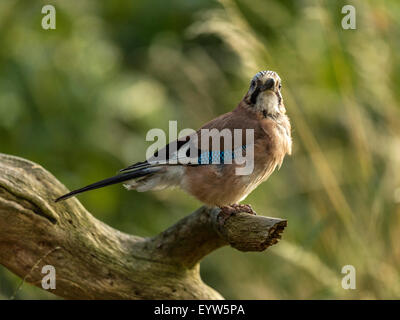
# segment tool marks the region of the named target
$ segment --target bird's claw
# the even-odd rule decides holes
[[[220,207],[221,210],[218,216],[218,219],[220,226],[223,226],[225,223],[230,217],[242,212],[248,213],[256,216],[256,212],[252,209],[251,205],[241,204],[235,204],[228,206]]]
[[[218,215],[218,221],[220,226],[222,227],[229,218],[237,213],[233,207],[231,206],[223,206],[225,207],[220,207],[221,210],[219,214]]]
[[[247,204],[234,204],[230,207],[232,207],[237,211],[234,213],[238,213],[243,212],[248,213],[254,215],[256,215],[256,212],[252,209],[251,205]]]

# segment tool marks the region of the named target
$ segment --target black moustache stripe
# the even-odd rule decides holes
[[[251,103],[254,104],[256,103],[256,100],[260,92],[260,88],[258,86],[252,94],[250,98]]]

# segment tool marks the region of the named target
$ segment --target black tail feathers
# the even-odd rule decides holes
[[[144,168],[146,169],[141,169],[130,172],[122,173],[117,175],[97,182],[89,185],[85,187],[72,191],[56,199],[55,202],[59,202],[60,201],[65,200],[76,195],[87,191],[101,188],[107,186],[122,182],[141,177],[145,176],[154,172],[156,170],[148,168]]]

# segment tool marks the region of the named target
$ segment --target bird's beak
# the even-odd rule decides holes
[[[264,91],[273,89],[275,85],[275,83],[274,79],[270,78],[265,82],[265,84],[264,85],[260,87],[260,91]]]
[[[273,90],[273,89],[275,86],[275,80],[271,78],[269,78],[265,83],[264,85],[257,86],[253,92],[250,97],[250,102],[255,105],[258,95],[261,93],[259,92],[263,92],[267,90]]]

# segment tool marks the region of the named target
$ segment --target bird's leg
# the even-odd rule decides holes
[[[231,207],[235,209],[235,213],[245,212],[254,215],[256,215],[256,212],[252,209],[251,205],[247,204],[233,204]]]
[[[220,207],[221,210],[219,216],[218,215],[219,223],[222,225],[220,226],[224,225],[228,218],[238,213],[245,212],[256,216],[256,212],[252,209],[251,205],[241,204],[234,204],[232,205]]]
[[[223,226],[228,219],[230,217],[236,214],[238,212],[233,207],[228,205],[229,206],[224,206],[220,207],[221,210],[219,214],[218,215],[218,221],[221,226]]]

